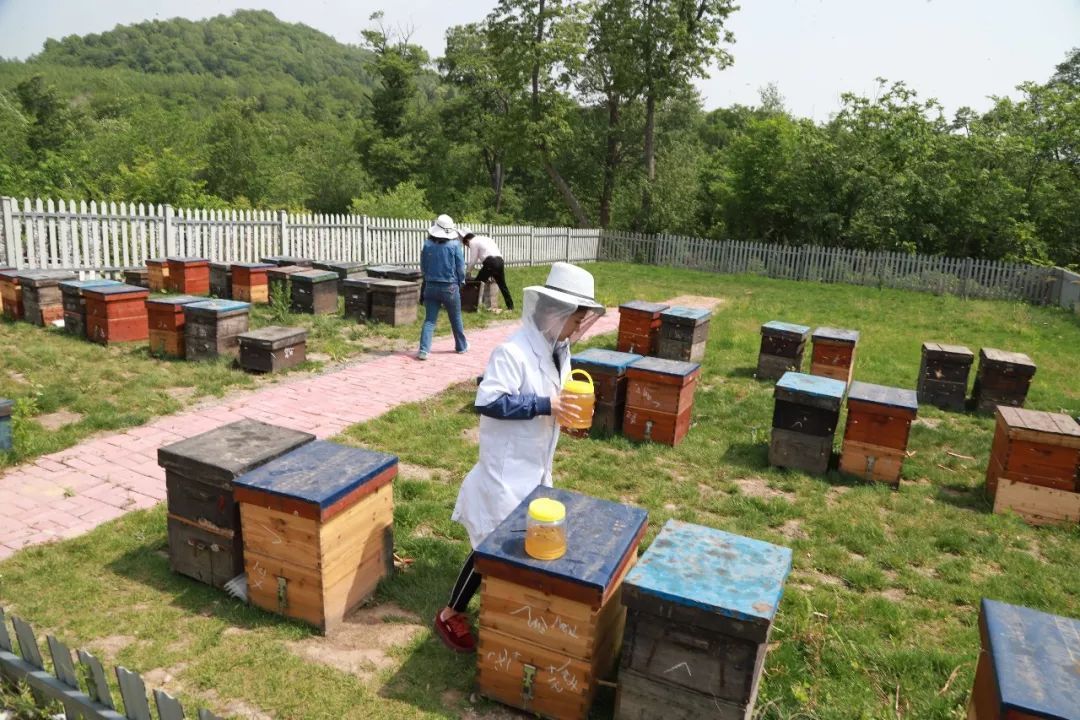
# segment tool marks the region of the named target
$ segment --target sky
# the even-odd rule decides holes
[[[851,0],[742,0],[743,7],[730,18],[729,26],[736,36],[734,65],[697,82],[707,108],[758,102],[758,89],[775,82],[791,112],[823,121],[838,110],[843,91],[874,96],[877,77],[904,81],[923,97],[935,97],[951,112],[966,105],[983,111],[991,105],[990,96],[1016,95],[1015,86],[1025,81],[1045,81],[1070,48],[1080,45],[1080,0]],[[347,43],[357,44],[372,12],[383,10],[388,24],[412,28],[414,40],[436,57],[442,53],[446,27],[481,20],[495,4],[494,0],[292,0],[95,0],[0,0],[0,57],[21,59],[38,51],[46,38],[105,31],[117,25],[180,16],[195,20],[244,8],[268,9],[285,21],[306,23]]]

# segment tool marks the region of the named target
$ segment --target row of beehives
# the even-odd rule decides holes
[[[827,350],[819,354],[820,329],[814,333],[814,371],[824,359],[832,373],[818,371],[808,375],[798,372],[809,328],[771,321],[763,326],[758,375],[768,377],[770,372],[784,367],[775,358],[785,358],[787,368],[774,389],[775,404],[768,462],[773,465],[823,474],[829,467],[841,406],[846,392],[848,412],[839,461],[840,471],[898,487],[908,444],[910,428],[921,402],[949,409],[962,409],[973,354],[963,347],[924,343],[918,392],[860,382],[846,383],[852,374],[858,335],[852,331],[826,330]],[[1021,409],[1036,366],[1025,356],[984,347],[981,352],[974,393],[975,408],[996,412],[996,431],[986,475],[986,488],[997,512],[1014,511],[1033,524],[1080,522],[1080,424],[1067,415]],[[849,352],[835,352],[841,331],[850,334]]]
[[[704,309],[666,305],[639,300],[621,304],[618,331],[617,348],[619,352],[686,362],[701,362],[704,358],[712,312]]]

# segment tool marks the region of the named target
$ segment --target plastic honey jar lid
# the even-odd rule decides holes
[[[560,522],[565,519],[566,511],[564,504],[558,501],[548,498],[540,498],[530,502],[528,513],[530,518],[536,522],[552,524]]]
[[[578,374],[583,375],[587,380],[580,380],[568,379],[564,385],[564,391],[568,393],[582,395],[590,395],[594,394],[594,386],[592,378],[586,371],[579,369],[574,369],[571,373],[571,378]]]

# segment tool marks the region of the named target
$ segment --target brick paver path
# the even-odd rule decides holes
[[[491,351],[517,328],[516,323],[469,333],[470,351],[463,355],[455,355],[450,337],[437,340],[427,362],[418,362],[409,354],[401,353],[351,365],[320,376],[281,383],[256,391],[234,395],[217,404],[165,417],[126,431],[94,439],[15,468],[0,477],[0,561],[26,546],[79,535],[130,510],[151,507],[165,499],[164,471],[157,465],[157,448],[246,417],[313,433],[323,439],[334,435],[353,424],[374,418],[400,404],[418,401],[437,395],[450,386],[481,374]],[[590,329],[589,336],[615,331],[619,313],[610,311]]]

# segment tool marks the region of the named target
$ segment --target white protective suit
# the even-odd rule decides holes
[[[551,468],[560,430],[554,415],[539,415],[530,419],[499,419],[481,415],[479,427],[479,461],[462,482],[452,518],[466,527],[474,550],[538,485],[552,486]],[[568,302],[564,293],[552,293],[542,286],[524,289],[524,303],[521,329],[494,350],[488,362],[475,402],[476,408],[486,407],[504,395],[529,394],[546,399],[559,394],[571,370],[569,347],[603,311],[589,313],[573,337],[563,341],[558,338],[568,318],[578,310],[577,303]],[[553,357],[557,351],[559,359],[558,369]]]

